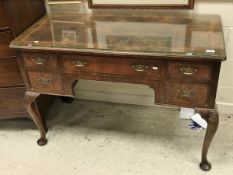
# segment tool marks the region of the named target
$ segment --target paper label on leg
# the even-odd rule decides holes
[[[199,113],[197,113],[193,115],[192,114],[191,119],[197,123],[202,127],[206,129],[207,127],[207,122],[203,119]]]

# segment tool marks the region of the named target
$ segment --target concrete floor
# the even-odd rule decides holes
[[[179,119],[179,111],[176,109],[170,109],[158,107],[148,107],[89,101],[76,101],[71,104],[63,104],[57,99],[48,112],[47,120],[49,129],[48,136],[49,141],[48,145],[44,147],[40,147],[36,145],[36,140],[39,135],[37,130],[30,120],[18,120],[0,121],[0,175],[49,175],[53,174],[60,175],[159,175],[196,175],[207,174],[200,170],[198,166],[200,159],[201,148],[205,130],[193,131],[188,128],[189,121]],[[222,115],[218,132],[211,146],[209,157],[213,167],[212,171],[208,172],[209,175],[231,175],[233,171],[233,116]]]

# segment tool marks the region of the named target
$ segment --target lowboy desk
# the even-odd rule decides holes
[[[24,80],[26,84],[26,102],[27,110],[40,132],[41,136],[37,143],[40,145],[45,145],[47,141],[46,136],[46,128],[42,121],[42,117],[36,109],[36,100],[41,94],[56,95],[70,97],[74,96],[73,88],[79,79],[131,83],[149,85],[155,92],[155,104],[191,107],[196,109],[208,123],[206,134],[204,141],[200,166],[204,170],[211,170],[211,165],[207,160],[207,154],[210,144],[218,126],[219,118],[218,114],[215,108],[215,101],[221,62],[226,60],[226,54],[222,29],[221,20],[219,16],[209,15],[188,15],[160,13],[150,10],[149,11],[143,10],[138,13],[131,10],[96,11],[74,14],[54,14],[45,16],[12,42],[10,47],[18,51],[18,60]]]

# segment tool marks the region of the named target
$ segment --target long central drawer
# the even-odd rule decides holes
[[[112,58],[104,57],[81,56],[77,55],[62,55],[64,72],[67,73],[77,73],[81,74],[90,73],[104,74],[113,75],[117,75],[127,77],[137,78],[139,79],[158,80],[162,79],[164,72],[164,66],[162,62],[163,61],[155,60],[148,60],[132,59],[116,57],[110,57]]]

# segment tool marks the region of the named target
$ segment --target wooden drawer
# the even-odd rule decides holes
[[[168,105],[169,104],[180,106],[199,107],[208,107],[208,99],[210,90],[208,84],[187,83],[167,83],[165,87],[165,101]]]
[[[26,111],[25,107],[24,106],[24,100],[25,88],[23,87],[19,87],[21,88],[0,88],[0,114],[9,113],[21,113]]]
[[[205,63],[201,63],[183,62],[170,62],[172,63],[168,63],[168,74],[169,78],[185,79],[204,80],[210,80],[212,79],[213,69],[213,64],[211,63],[209,64]]]
[[[23,85],[23,82],[16,59],[0,59],[0,87],[15,86]]]
[[[6,58],[10,57],[14,55],[12,51],[10,50],[9,45],[9,44],[13,38],[12,35],[13,34],[9,31],[5,32],[0,32],[0,58]]]
[[[48,54],[32,53],[28,54],[23,54],[24,63],[25,67],[30,68],[48,69],[54,69],[58,67],[58,65],[57,61],[56,56]]]
[[[47,93],[62,93],[64,92],[62,80],[60,76],[60,75],[49,73],[33,71],[27,71],[27,73],[30,85],[33,90],[42,92]]]
[[[9,25],[8,20],[3,7],[1,3],[0,4],[0,29],[4,29],[9,27]]]
[[[80,56],[72,55],[74,56],[66,55],[62,55],[63,59],[64,71],[67,73],[80,73],[78,74],[87,73],[96,73],[100,74],[117,75],[127,77],[135,77],[139,79],[143,79],[158,80],[162,78],[163,74],[164,67],[161,61],[153,60],[154,61],[149,60],[131,59],[123,58],[119,58],[111,57],[113,58],[102,57]]]

